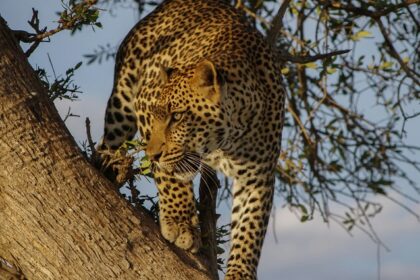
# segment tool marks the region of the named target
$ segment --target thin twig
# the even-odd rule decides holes
[[[80,115],[78,115],[71,113],[71,107],[69,107],[66,115],[63,120],[64,124],[66,122],[69,117],[80,117]]]
[[[298,115],[296,113],[290,105],[290,102],[288,102],[288,111],[289,111],[293,118],[300,128],[301,132],[304,137],[304,138],[310,147],[311,147],[313,143],[312,142],[311,138],[310,138],[306,129]]]
[[[249,9],[240,1],[237,2],[237,7],[245,11],[249,15],[254,18],[258,20],[268,28],[271,28],[267,35],[267,39],[270,44],[273,45],[279,33],[285,34],[287,36],[292,37],[292,39],[298,42],[301,46],[305,46],[305,42],[288,33],[287,31],[281,30],[283,26],[282,20],[289,4],[291,0],[285,0],[280,7],[278,12],[272,22],[267,21],[266,19],[256,14]],[[288,53],[283,52],[279,52],[279,59],[295,63],[299,63],[303,64],[329,58],[338,55],[344,54],[350,52],[350,50],[340,50],[322,54],[303,56],[293,56]]]
[[[411,18],[416,25],[419,30],[420,28],[420,23],[418,19],[413,13],[410,8],[410,7],[407,6],[406,8],[408,12],[409,13]]]
[[[398,4],[392,5],[387,6],[387,8],[380,10],[373,11],[371,10],[355,6],[351,3],[343,4],[346,2],[342,1],[338,2],[339,1],[320,1],[327,7],[336,10],[343,10],[347,12],[350,12],[356,15],[361,16],[367,16],[375,19],[379,19],[379,18],[387,15],[396,11],[401,8],[407,7],[414,4],[419,4],[420,2],[419,0],[405,0]]]
[[[241,9],[246,12],[245,13],[249,15],[253,18],[260,21],[260,22],[268,28],[271,26],[271,23],[268,21],[263,17],[258,15],[247,7],[245,5],[241,4],[242,5],[238,7]]]
[[[237,0],[235,6],[236,9],[242,9],[243,5],[243,1],[241,0]]]
[[[384,39],[385,44],[388,48],[389,52],[389,54],[397,60],[401,67],[404,71],[416,84],[420,85],[420,81],[419,79],[420,75],[418,74],[407,66],[407,65],[403,60],[395,48],[391,40],[388,35],[382,22],[381,19],[377,19],[376,22]]]
[[[86,118],[85,122],[88,145],[91,151],[91,160],[92,162],[96,162],[97,156],[97,152],[95,146],[95,145],[92,139],[91,132],[90,119],[88,118]]]
[[[52,69],[55,80],[57,80],[57,77],[54,66],[53,65],[51,58],[48,52],[47,55],[50,65]]]

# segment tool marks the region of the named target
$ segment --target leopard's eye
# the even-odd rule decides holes
[[[183,113],[181,112],[176,112],[172,114],[172,118],[174,122],[175,121],[177,122],[181,120],[183,116]]]

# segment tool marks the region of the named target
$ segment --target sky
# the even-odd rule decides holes
[[[377,279],[388,280],[400,279],[407,280],[420,280],[420,223],[416,218],[384,198],[377,199],[384,204],[384,209],[372,222],[377,233],[390,251],[380,250],[378,263],[378,248],[367,235],[356,229],[351,235],[334,223],[326,224],[318,217],[311,221],[303,223],[285,206],[285,202],[277,197],[264,246],[258,273],[260,280],[275,280],[279,279],[296,280],[321,280],[330,279],[353,280]],[[103,125],[103,117],[107,100],[111,92],[113,80],[113,60],[87,66],[83,54],[91,53],[100,45],[117,46],[138,19],[137,13],[131,9],[120,8],[114,12],[117,17],[108,12],[103,12],[100,19],[105,28],[92,30],[88,29],[72,36],[67,32],[62,32],[52,37],[51,42],[42,44],[29,59],[34,69],[38,66],[46,69],[52,76],[52,70],[47,54],[51,59],[56,74],[61,75],[70,67],[83,60],[83,65],[76,73],[74,79],[76,84],[80,86],[83,93],[78,101],[70,103],[63,101],[55,102],[60,113],[63,117],[70,107],[73,114],[80,115],[80,118],[70,118],[65,122],[77,142],[85,140],[84,120],[88,116],[92,123],[92,133],[95,140],[101,137]],[[26,22],[32,15],[31,7],[39,9],[41,24],[51,28],[55,27],[57,18],[55,13],[60,10],[60,0],[0,0],[0,15],[5,18],[12,29],[31,30]],[[416,131],[418,120],[407,123],[408,142],[417,143],[419,135],[409,131]],[[223,202],[218,212],[222,213],[221,224],[229,221],[229,207]],[[413,210],[420,215],[420,205],[411,204]],[[147,183],[144,187],[150,192],[154,191],[153,186]],[[418,173],[414,180],[420,182]]]

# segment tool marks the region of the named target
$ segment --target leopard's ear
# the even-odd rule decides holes
[[[218,103],[220,100],[224,90],[225,90],[225,81],[223,77],[216,67],[211,61],[207,60],[203,60],[197,65],[195,69],[194,74],[190,82],[192,88],[197,93],[208,99],[214,103]]]
[[[163,83],[163,85],[167,83],[171,75],[174,71],[174,69],[169,67],[166,67],[161,64],[159,64],[159,78],[162,85]]]

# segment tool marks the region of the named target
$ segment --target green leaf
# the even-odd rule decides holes
[[[141,164],[141,168],[144,169],[146,169],[150,167],[151,163],[151,161],[147,160],[143,160]]]
[[[281,69],[281,73],[284,75],[287,75],[290,71],[291,70],[287,67]]]
[[[300,220],[302,222],[304,222],[308,220],[309,218],[309,216],[307,215],[303,215]]]
[[[308,62],[310,63],[303,64],[306,68],[313,69],[315,69],[317,66],[318,65],[314,62]]]
[[[80,66],[84,63],[80,62],[76,64],[74,68],[75,71],[77,69],[80,68]]]
[[[358,37],[361,38],[367,37],[371,35],[372,35],[372,33],[368,31],[364,30],[365,31],[359,31],[357,34]]]
[[[365,30],[361,31],[360,31],[355,34],[351,35],[350,38],[351,40],[355,41],[359,41],[359,40],[369,36],[373,33],[370,32]]]
[[[392,67],[394,63],[391,61],[383,61],[385,62],[381,63],[380,68],[383,69],[388,69]]]
[[[335,68],[331,67],[327,67],[327,73],[329,74],[333,74],[338,70]]]

